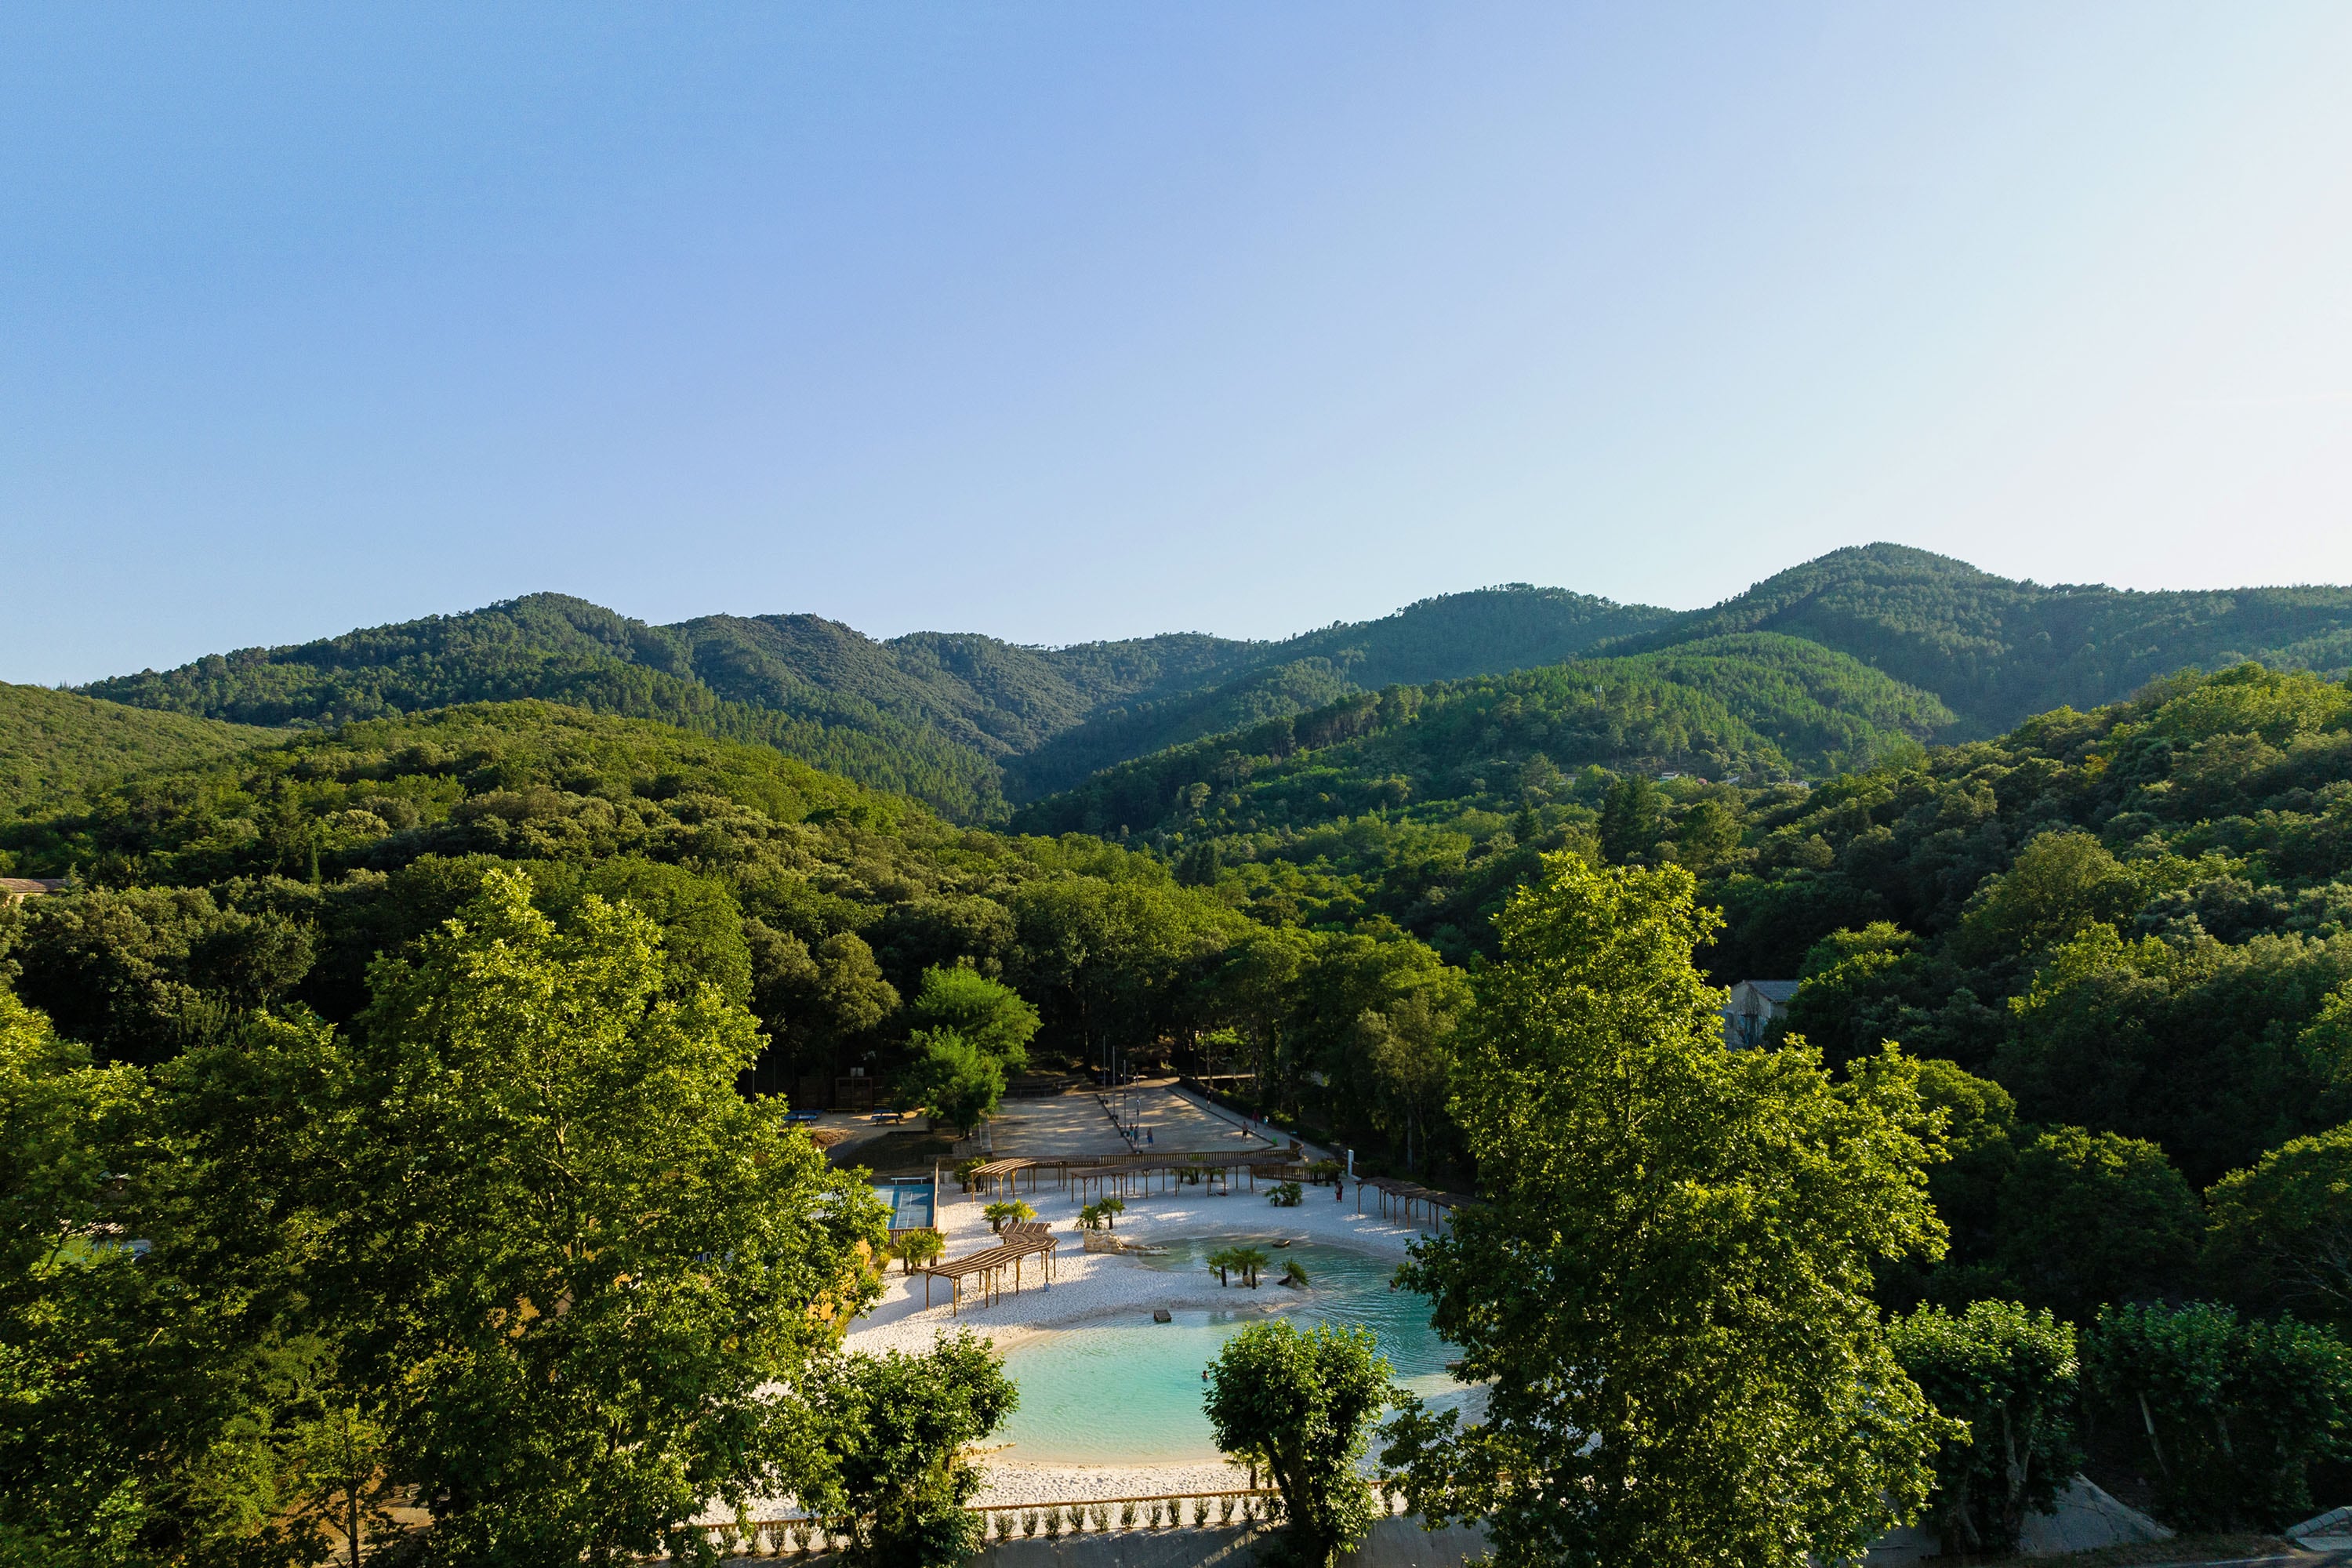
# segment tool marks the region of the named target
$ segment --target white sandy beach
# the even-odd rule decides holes
[[[1081,1203],[1045,1171],[1019,1194],[1063,1240],[1050,1285],[1034,1263],[1025,1268],[1022,1287],[986,1305],[970,1283],[960,1313],[950,1307],[947,1285],[935,1281],[927,1310],[923,1278],[890,1266],[883,1298],[845,1336],[850,1352],[923,1351],[941,1333],[969,1328],[1003,1350],[1043,1330],[1149,1318],[1154,1308],[1285,1310],[1310,1305],[1315,1298],[1267,1281],[1255,1290],[1219,1286],[1213,1274],[1153,1268],[1134,1257],[1085,1251],[1085,1235],[1074,1224]],[[1238,1178],[1232,1195],[1207,1195],[1198,1187],[1161,1192],[1156,1176],[1145,1191],[1140,1181],[1110,1235],[1141,1246],[1160,1238],[1233,1235],[1337,1244],[1403,1261],[1409,1244],[1430,1230],[1379,1213],[1379,1194],[1349,1186],[1341,1202],[1329,1187],[1307,1186],[1300,1206],[1282,1209],[1268,1203],[1269,1184]],[[1003,1451],[982,1463],[987,1484],[973,1506],[984,1507],[1200,1493],[1241,1489],[1249,1483],[1246,1469],[1213,1459],[1140,1465],[1032,1464]],[[1093,1151],[1072,1146],[1096,1141],[1121,1152],[1108,1117],[1093,1095],[1013,1105],[997,1127],[997,1155],[1089,1156]],[[1231,1115],[1174,1089],[1151,1089],[1166,1109],[1151,1118],[1160,1139],[1150,1152],[1254,1151],[1267,1161],[1280,1157]],[[983,1213],[987,1197],[961,1194],[950,1173],[941,1173],[940,1225],[950,1259],[984,1249],[993,1241]],[[793,1511],[786,1499],[754,1506],[761,1516]],[[1324,1157],[1324,1151],[1309,1146],[1304,1158]]]
[[[846,1337],[850,1351],[922,1351],[941,1332],[966,1327],[1004,1349],[1037,1330],[1148,1317],[1154,1308],[1256,1306],[1272,1312],[1307,1304],[1309,1299],[1269,1282],[1254,1292],[1219,1287],[1213,1275],[1172,1273],[1117,1254],[1087,1253],[1075,1221],[1080,1204],[1041,1172],[1038,1191],[1020,1194],[1064,1239],[1050,1287],[1029,1266],[1018,1293],[1006,1289],[993,1305],[982,1305],[969,1285],[961,1314],[950,1311],[944,1282],[932,1286],[933,1305],[924,1308],[924,1279],[892,1270],[885,1298]],[[1232,1195],[1203,1195],[1199,1187],[1160,1193],[1156,1178],[1150,1192],[1130,1195],[1112,1234],[1125,1241],[1149,1245],[1156,1237],[1245,1234],[1339,1244],[1403,1261],[1408,1244],[1426,1230],[1378,1214],[1378,1194],[1364,1190],[1360,1215],[1354,1186],[1338,1202],[1331,1188],[1308,1186],[1300,1206],[1282,1209],[1268,1204],[1266,1184],[1238,1181]],[[986,1466],[990,1487],[976,1501],[982,1506],[1213,1490],[1245,1486],[1246,1472],[1220,1463],[1082,1467],[1029,1464],[1009,1456]],[[940,1220],[950,1258],[983,1249],[991,1240],[980,1195],[966,1196],[943,1176]],[[1198,1115],[1203,1109],[1188,1098],[1180,1103]]]

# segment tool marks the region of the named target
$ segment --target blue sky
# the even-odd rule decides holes
[[[1318,5],[8,7],[0,28],[0,679],[69,681],[556,588],[647,618],[806,609],[884,635],[936,627],[1052,643],[1181,628],[1270,637],[1495,581],[1532,581],[1672,605],[1699,605],[1836,545],[1894,538],[2035,579],[2179,587],[2352,578],[2352,6],[2321,5],[1398,6]]]

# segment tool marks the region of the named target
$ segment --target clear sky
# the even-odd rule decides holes
[[[716,611],[814,610],[880,635],[938,627],[1051,643],[1176,629],[1275,636],[1468,586],[1518,580],[1688,607],[1840,544],[1898,539],[2018,576],[2153,588],[2352,578],[2352,5],[6,5],[0,41],[0,679],[65,682],[555,588],[656,621]]]

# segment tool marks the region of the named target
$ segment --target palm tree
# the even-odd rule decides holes
[[[1257,1286],[1259,1270],[1266,1267],[1270,1261],[1268,1254],[1262,1249],[1253,1247],[1231,1248],[1228,1267],[1243,1274],[1245,1285],[1255,1289]]]
[[[993,1233],[1001,1235],[1008,1224],[1022,1223],[1035,1218],[1035,1210],[1024,1201],[1013,1200],[989,1204],[983,1208],[983,1214]]]
[[[1122,1198],[1116,1195],[1103,1197],[1096,1206],[1104,1216],[1110,1228],[1116,1229],[1115,1216],[1123,1212],[1126,1206]]]
[[[919,1229],[904,1233],[897,1241],[894,1249],[902,1263],[905,1273],[910,1275],[916,1268],[928,1263],[941,1255],[945,1249],[945,1241],[937,1230]]]
[[[1221,1289],[1228,1285],[1228,1271],[1240,1266],[1235,1260],[1239,1248],[1224,1247],[1209,1254],[1204,1260],[1207,1267],[1219,1274]]]

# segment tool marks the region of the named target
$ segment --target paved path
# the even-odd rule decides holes
[[[1165,1083],[1142,1085],[1115,1093],[1113,1102],[1127,1107],[1150,1132],[1151,1142],[1129,1147],[1096,1090],[1086,1089],[1037,1099],[1007,1099],[990,1131],[996,1157],[1088,1159],[1132,1152],[1175,1154],[1229,1151],[1266,1152],[1280,1147],[1272,1137],[1252,1135],[1234,1118]]]

